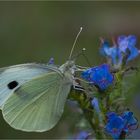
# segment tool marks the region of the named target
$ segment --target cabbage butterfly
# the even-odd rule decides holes
[[[60,119],[62,115],[67,97],[73,84],[73,75],[76,67],[74,62],[72,59],[72,53],[77,39],[79,35],[82,30],[80,27],[80,31],[77,35],[70,53],[69,60],[61,66],[59,67],[49,64],[48,65],[44,64],[37,64],[33,63],[17,65],[0,69],[0,107],[2,111],[3,116],[7,123],[12,127],[19,130],[31,132],[32,131],[37,132],[41,132],[49,130],[55,126]]]

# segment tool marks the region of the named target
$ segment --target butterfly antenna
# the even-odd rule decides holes
[[[85,59],[87,63],[89,66],[90,68],[91,66],[90,61],[89,60],[86,54],[85,55],[86,48],[83,48],[79,53],[72,57],[72,61],[74,59],[76,59],[80,56],[82,55]]]
[[[71,51],[69,57],[69,61],[71,59],[73,51],[74,51],[74,48],[78,38],[83,28],[81,26],[80,29],[74,41]]]
[[[83,53],[82,54],[84,57],[86,61],[89,66],[90,68],[91,66],[91,64],[86,54],[84,53],[86,49],[84,47],[83,49]]]

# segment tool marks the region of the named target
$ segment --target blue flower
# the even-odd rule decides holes
[[[134,35],[130,35],[127,37],[123,35],[124,36],[119,36],[118,41],[118,45],[121,52],[126,53],[127,49],[131,52],[130,53],[127,59],[127,61],[129,61],[133,59],[139,55],[139,50],[135,47],[137,39],[136,38]]]
[[[122,61],[122,56],[119,48],[115,45],[112,47],[110,47],[109,43],[107,41],[103,41],[102,46],[100,49],[100,53],[104,56],[110,58],[111,58],[113,64],[120,64]]]
[[[85,131],[82,131],[77,135],[76,140],[86,140],[89,136],[90,135],[89,132]]]
[[[94,108],[95,112],[98,116],[99,121],[102,123],[103,123],[102,115],[100,114],[102,114],[100,108],[98,98],[94,97],[91,102],[92,107]]]
[[[108,114],[107,118],[108,116],[108,121],[105,127],[106,132],[111,135],[114,139],[118,139],[119,138],[124,127],[124,120],[119,116],[115,113],[112,113]]]
[[[91,102],[92,105],[94,109],[95,109],[97,113],[100,113],[100,109],[98,99],[94,97]]]
[[[53,65],[54,63],[54,59],[55,58],[51,57],[48,62],[48,65]]]
[[[124,119],[125,125],[124,130],[126,133],[130,133],[134,130],[137,129],[138,125],[138,120],[134,117],[133,112],[127,111],[125,111],[122,115],[121,117]]]
[[[109,57],[107,58],[111,58],[112,62],[112,64],[117,65],[121,65],[122,63],[122,62],[124,55],[127,55],[126,63],[127,62],[135,58],[139,55],[139,50],[135,47],[137,39],[136,38],[134,35],[129,35],[128,37],[123,35],[122,35],[118,37],[117,43],[114,43],[114,44],[111,48],[110,45],[107,41],[102,39],[102,44],[100,49],[100,53],[104,56]]]
[[[101,65],[96,67],[90,68],[86,70],[83,72],[82,73],[82,78],[83,78],[88,81],[92,84],[93,84],[98,87],[99,87],[100,90],[106,90],[113,82],[114,78],[112,74],[111,75],[109,65],[105,64],[103,64]]]
[[[134,117],[132,112],[126,111],[121,115],[117,115],[116,113],[112,112],[108,113],[107,116],[107,123],[105,127],[106,132],[111,135],[114,139],[119,139],[120,136],[122,132],[126,132],[124,133],[128,134],[137,128],[138,124],[138,122],[135,117]]]

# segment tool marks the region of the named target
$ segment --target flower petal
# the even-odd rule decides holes
[[[91,83],[92,83],[100,88],[100,90],[104,90],[108,88],[108,86],[110,86],[113,82],[114,78],[112,74],[111,75],[109,65],[105,64],[104,64],[102,65],[101,65],[97,67],[95,67],[88,69],[82,73],[82,78],[83,78]]]
[[[100,49],[100,54],[104,56],[108,56],[110,46],[108,42],[107,41],[103,41],[103,42]]]

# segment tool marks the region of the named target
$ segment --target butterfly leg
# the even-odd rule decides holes
[[[85,92],[85,90],[83,88],[75,86],[74,84],[73,87],[75,90],[79,90]]]
[[[75,66],[78,68],[84,70],[89,68],[90,67],[85,67],[77,65]]]
[[[84,91],[85,92],[84,88],[82,87],[76,77],[75,79],[73,76],[73,88],[76,90]]]
[[[74,89],[86,92],[85,88],[81,85],[81,81],[82,82],[86,84],[91,84],[91,83],[79,78],[74,77],[73,80],[73,85]]]

